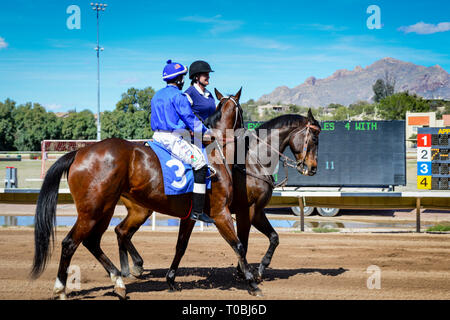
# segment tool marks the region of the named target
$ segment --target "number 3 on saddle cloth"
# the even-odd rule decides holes
[[[147,141],[148,146],[151,147],[158,157],[162,169],[164,185],[164,190],[166,195],[176,195],[193,192],[194,182],[194,178],[192,166],[183,162],[171,154],[164,146],[157,142],[153,141]],[[207,190],[211,189],[211,179],[206,179],[206,188]],[[208,159],[205,148],[202,148],[203,154],[208,164]],[[210,176],[209,168],[206,176]]]

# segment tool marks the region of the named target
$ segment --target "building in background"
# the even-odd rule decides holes
[[[411,148],[415,146],[414,140],[409,138],[412,136],[417,134],[417,129],[420,127],[450,127],[450,115],[443,115],[441,120],[436,120],[436,112],[424,112],[420,113],[410,112],[406,111],[406,126],[405,130],[407,142],[407,147]]]

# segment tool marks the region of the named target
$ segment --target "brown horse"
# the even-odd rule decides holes
[[[246,158],[244,168],[236,163],[233,172],[233,201],[231,207],[232,212],[236,214],[238,236],[247,252],[250,225],[254,226],[269,238],[270,245],[258,269],[258,280],[261,280],[265,268],[269,265],[278,242],[278,235],[269,222],[263,210],[271,198],[274,186],[272,176],[261,162],[255,158],[255,151],[260,145],[272,150],[277,157],[288,145],[295,156],[296,160],[291,160],[287,165],[295,166],[301,174],[314,175],[317,169],[318,137],[321,129],[319,124],[314,118],[310,109],[306,118],[299,115],[284,115],[273,119],[265,123],[255,132],[258,138],[254,139]],[[187,247],[195,222],[183,219],[180,224],[175,256],[166,277],[170,290],[181,289],[175,283],[176,271]],[[133,235],[151,214],[148,210],[124,200],[128,213],[127,218],[123,221],[128,221],[126,237],[130,243]],[[134,264],[131,271],[132,275],[137,277],[142,274],[143,260],[134,247],[129,252]],[[128,260],[124,259],[122,266],[122,272],[123,276],[129,276]],[[210,125],[215,126],[215,117],[206,120]],[[264,128],[269,133],[259,138],[260,133]],[[272,145],[276,134],[279,143]],[[216,91],[217,98],[221,101],[223,97]],[[254,134],[249,133],[250,138],[255,138]],[[244,275],[238,265],[239,272]],[[241,142],[246,141],[241,138]]]
[[[50,238],[54,239],[54,228],[58,190],[61,177],[65,173],[79,215],[72,229],[62,242],[62,249],[60,263],[53,293],[58,297],[64,299],[68,268],[72,257],[81,242],[104,267],[114,284],[114,292],[121,298],[126,298],[126,291],[120,272],[100,248],[100,240],[108,226],[119,198],[122,196],[140,207],[181,218],[189,214],[191,202],[191,194],[172,196],[165,195],[161,167],[158,158],[151,148],[129,142],[124,139],[107,139],[64,155],[47,171],[38,199],[35,220],[35,253],[31,275],[34,278],[38,277],[44,270],[50,254],[49,246]],[[232,199],[232,178],[228,172],[229,168],[220,157],[221,152],[214,149],[209,155],[209,161],[214,164],[217,173],[212,182],[212,187],[207,196],[207,208],[220,233],[233,249],[237,255],[249,285],[248,291],[257,295],[260,291],[246,261],[244,247],[237,237],[229,209]],[[237,124],[239,109],[235,102],[239,100],[241,89],[237,94],[222,100],[217,120],[218,128],[233,129]],[[122,248],[131,249],[130,244],[118,234],[119,242]],[[234,144],[224,145],[224,153],[226,154],[225,148],[234,148]]]

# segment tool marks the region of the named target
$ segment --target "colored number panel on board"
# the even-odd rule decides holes
[[[450,161],[449,156],[450,144],[449,142],[450,128],[419,128],[417,138],[417,189],[440,190],[449,190],[449,180],[450,176],[449,171]]]

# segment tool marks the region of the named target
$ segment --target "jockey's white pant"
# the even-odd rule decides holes
[[[153,140],[161,144],[167,148],[172,154],[174,156],[185,163],[191,165],[194,170],[198,170],[206,165],[206,161],[202,152],[200,148],[195,145],[190,143],[184,139],[182,137],[179,133],[173,132],[156,131],[153,136]]]

